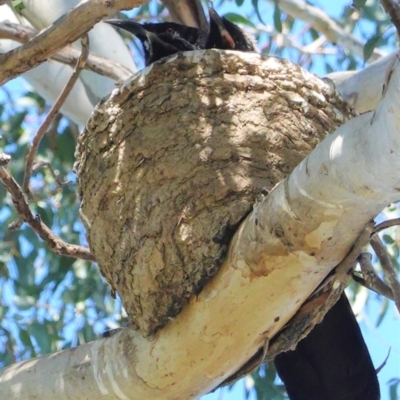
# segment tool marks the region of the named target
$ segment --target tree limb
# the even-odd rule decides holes
[[[381,231],[394,226],[400,225],[400,218],[395,218],[393,219],[387,220],[380,223],[375,226],[373,233],[377,233],[381,232]]]
[[[355,271],[353,274],[353,278],[356,282],[365,287],[372,290],[381,295],[391,300],[394,300],[393,294],[391,289],[380,278],[376,273],[372,265],[371,261],[372,255],[369,253],[363,253],[359,256],[358,260],[361,270],[363,277],[360,277]]]
[[[371,245],[375,252],[380,262],[390,289],[391,289],[395,304],[400,313],[400,284],[398,280],[396,270],[389,256],[385,247],[380,239],[378,234],[374,234],[371,239]]]
[[[369,241],[373,226],[373,223],[369,223],[362,232],[347,256],[344,259],[335,269],[334,274],[327,277],[311,296],[301,307],[287,325],[278,333],[274,339],[269,342],[268,351],[261,349],[242,367],[238,371],[223,382],[220,386],[230,385],[239,379],[256,369],[263,361],[271,361],[280,353],[295,349],[297,343],[309,334],[315,325],[319,324],[330,309],[338,300],[343,291],[347,285],[350,278],[349,272],[353,269],[358,256],[364,247]]]
[[[335,84],[338,91],[345,100],[355,108],[360,113],[367,112],[376,109],[382,98],[382,94],[386,85],[386,79],[390,73],[393,64],[400,55],[399,49],[389,54],[359,71],[345,71],[335,72],[327,75],[327,78],[331,79]]]
[[[44,168],[48,168],[48,169],[53,177],[54,180],[59,188],[61,188],[66,185],[70,183],[70,181],[63,182],[60,179],[57,175],[50,162],[42,161],[38,161],[33,165],[32,169],[32,173],[36,173],[39,169]]]
[[[391,0],[380,0],[382,6],[386,12],[390,17],[392,22],[396,29],[399,37],[400,37],[400,9],[399,2],[397,1],[395,2]]]
[[[82,51],[74,70],[69,80],[50,110],[45,119],[39,128],[32,142],[32,144],[28,152],[26,160],[24,176],[22,187],[23,192],[31,199],[32,195],[29,186],[35,156],[40,143],[43,137],[52,123],[62,106],[62,105],[79,77],[80,72],[84,67],[89,51],[88,35],[86,33],[81,41],[82,47]]]
[[[10,159],[10,157],[2,153],[0,156],[0,179],[6,189],[11,195],[15,207],[19,217],[22,221],[28,223],[31,227],[46,243],[56,254],[71,257],[85,259],[83,260],[96,261],[88,249],[78,245],[74,245],[66,243],[59,237],[52,232],[41,220],[39,215],[33,215],[25,198],[21,188],[7,170],[3,167]]]
[[[204,10],[202,6],[201,0],[162,0],[162,2],[167,8],[174,22],[176,22],[185,25],[203,29],[205,31],[209,31],[209,25],[205,15]]]
[[[89,54],[84,68],[92,71],[120,82],[124,81],[132,76],[132,72],[122,65],[107,59],[93,54]],[[26,43],[37,35],[38,32],[34,29],[23,25],[6,22],[0,22],[0,39],[10,39],[22,43]],[[74,45],[67,45],[49,58],[74,67],[80,56],[80,51]]]
[[[342,28],[331,18],[319,8],[318,8],[299,0],[279,0],[278,5],[281,10],[293,17],[297,19],[300,19],[308,23],[315,29],[325,35],[329,41],[343,47],[350,52],[364,59],[363,47],[364,49],[364,44]],[[373,53],[371,56],[371,61],[375,61],[386,54],[378,49],[374,49]],[[267,0],[271,3],[275,3],[275,0]]]
[[[120,10],[129,9],[142,4],[145,0],[87,0],[80,3],[68,13],[59,18],[55,23],[40,33],[33,39],[27,43],[5,54],[0,55],[0,85],[45,61],[55,53],[66,45],[75,41],[85,33],[96,23],[100,20],[115,13]]]

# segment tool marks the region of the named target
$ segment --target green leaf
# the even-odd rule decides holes
[[[12,7],[16,10],[14,11],[20,12],[25,9],[25,6],[22,0],[12,0]]]
[[[398,378],[392,378],[388,383],[389,387],[390,399],[393,400],[398,400],[399,398],[397,394],[397,390],[400,386],[400,379]]]
[[[281,11],[279,7],[279,5],[277,1],[275,1],[274,5],[274,9],[273,18],[275,29],[280,33],[282,33],[282,18]]]
[[[62,131],[62,132],[58,137],[57,142],[58,148],[57,155],[61,162],[66,162],[72,164],[75,160],[74,154],[76,145],[76,140],[69,126]]]
[[[360,9],[365,6],[366,2],[366,0],[353,0],[353,6],[358,9]]]
[[[87,323],[87,320],[83,328],[79,331],[78,335],[79,339],[79,343],[82,344],[87,343],[96,339],[96,336],[93,330],[93,326]]]
[[[394,239],[389,235],[388,234],[384,234],[382,237],[383,241],[387,244],[391,244],[395,243]]]
[[[54,351],[53,347],[56,347],[52,344],[61,339],[57,331],[57,323],[55,322],[46,320],[41,323],[35,321],[31,324],[27,326],[28,331],[34,338],[36,342],[40,349],[40,354],[46,354]]]
[[[223,16],[228,19],[232,22],[237,23],[244,25],[250,26],[251,27],[255,27],[256,25],[252,23],[249,19],[241,15],[234,13],[228,13]]]
[[[15,136],[11,139],[15,139],[13,141],[18,139],[18,133],[16,132],[20,131],[22,123],[23,123],[25,118],[27,114],[27,110],[22,112],[16,113],[9,117],[4,123],[2,127],[2,129],[6,134],[10,133],[12,138],[12,136]],[[7,135],[7,139],[10,139],[10,136]]]
[[[22,311],[25,311],[29,309],[36,304],[36,300],[34,297],[30,296],[14,296],[14,303],[17,308]]]
[[[265,23],[262,18],[259,10],[258,4],[258,0],[252,0],[252,4],[256,13],[257,16],[261,23],[262,22],[265,26]]]
[[[32,324],[27,327],[28,331],[34,338],[36,342],[40,349],[40,353],[43,354],[49,353],[51,349],[51,340],[45,325],[36,321],[35,320]]]
[[[264,364],[259,367],[257,371],[251,373],[251,376],[254,380],[254,388],[256,392],[258,400],[285,400],[285,388],[281,385],[276,385],[275,382],[277,375],[275,368],[272,362],[267,363],[269,364]]]
[[[309,31],[309,33],[314,41],[320,38],[320,33],[316,30],[312,28]]]
[[[379,326],[383,320],[383,319],[385,316],[389,306],[389,303],[387,299],[384,299],[381,304],[380,310],[379,311],[378,318],[375,325],[376,327],[380,327]]]
[[[45,208],[38,205],[36,205],[34,213],[35,213],[36,217],[40,219],[42,221],[49,227],[51,227],[53,222],[53,214],[50,208]]]
[[[364,57],[364,61],[367,61],[371,56],[374,50],[377,46],[381,40],[382,37],[380,36],[372,36],[374,37],[370,38],[364,46],[363,53]]]
[[[33,345],[30,336],[26,330],[24,329],[20,329],[19,332],[19,337],[23,345],[28,348],[33,348]]]

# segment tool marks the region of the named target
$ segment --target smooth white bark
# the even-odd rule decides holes
[[[136,67],[132,59],[132,55],[121,37],[113,27],[100,21],[88,32],[90,44],[90,51],[95,54],[119,63],[134,72],[136,71]],[[43,29],[50,25],[78,4],[80,0],[43,0],[39,1],[33,0],[24,1],[25,9],[21,12],[36,28]],[[81,78],[85,85],[97,96],[99,100],[115,88],[115,83],[110,79],[99,75],[90,71],[81,71]],[[79,41],[75,44],[80,47]]]
[[[61,110],[66,116],[79,125],[84,125],[96,104],[106,95],[116,87],[113,80],[90,71],[82,71],[79,79]],[[73,69],[66,65],[53,61],[49,61],[26,72],[23,76],[35,90],[50,103],[54,102],[70,78]],[[119,63],[134,72],[136,68],[129,50],[118,33],[109,24],[99,23],[89,32],[90,52]],[[79,3],[79,0],[44,0],[42,1],[24,1],[25,8],[23,14],[32,25],[39,29],[43,29],[50,25],[58,18]],[[18,19],[12,10],[6,4],[0,7],[0,21],[8,21],[18,23]],[[0,40],[0,52],[4,53],[19,46],[19,43],[9,40]]]
[[[382,98],[383,89],[386,81],[392,64],[396,57],[399,57],[400,51],[397,50],[373,63],[361,70],[357,71],[345,71],[335,72],[327,75],[328,78],[332,79],[342,97],[361,113],[373,110],[375,110]]]

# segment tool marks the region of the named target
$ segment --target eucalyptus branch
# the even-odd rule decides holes
[[[359,273],[353,272],[353,279],[358,283],[368,289],[372,290],[381,295],[391,300],[394,300],[392,290],[382,281],[373,268],[371,260],[372,256],[370,253],[364,252],[366,253],[361,253],[358,259],[362,274],[362,277],[357,274]]]
[[[121,10],[133,8],[145,2],[144,0],[87,0],[81,2],[68,13],[64,15],[49,27],[42,31],[34,38],[27,43],[7,53],[0,55],[0,85],[15,77],[40,64],[45,61],[66,45],[73,42],[90,30],[95,23]]]
[[[33,214],[25,198],[21,188],[8,171],[2,166],[0,166],[0,180],[6,189],[11,195],[12,199],[20,220],[29,224],[34,231],[43,239],[50,248],[53,251],[57,254],[92,261],[96,261],[88,249],[82,246],[69,244],[65,242],[51,231],[41,220],[40,216]],[[0,165],[5,165],[7,160],[10,161],[10,157],[4,154],[0,154],[0,160],[4,160]]]
[[[400,313],[400,284],[398,280],[396,271],[394,266],[387,252],[385,247],[377,234],[374,234],[371,238],[371,245],[375,252],[380,262],[389,286],[392,292],[395,303],[397,308]]]
[[[334,270],[334,274],[327,277],[321,284],[306,303],[305,302],[291,321],[289,326],[282,331],[284,337],[280,338],[281,332],[277,337],[272,344],[267,359],[272,359],[282,351],[282,344],[289,340],[292,344],[292,348],[300,340],[307,335],[316,324],[320,323],[325,315],[336,302],[347,285],[350,278],[350,275],[362,250],[368,243],[373,227],[372,221],[365,226],[365,227],[351,249],[348,254],[338,265]]]
[[[120,64],[105,58],[93,54],[89,54],[85,65],[85,69],[90,70],[99,74],[110,78],[118,82],[122,82],[132,76],[132,72],[128,69]],[[0,22],[0,39],[10,39],[22,43],[26,43],[37,35],[38,32],[33,28],[19,24],[17,24],[6,22]],[[80,50],[71,45],[67,45],[49,58],[74,67],[80,56]]]
[[[394,226],[400,225],[400,218],[395,218],[383,222],[376,225],[373,232],[374,234],[377,233],[381,232],[381,231]]]
[[[302,53],[307,54],[337,54],[338,51],[336,49],[328,48],[323,48],[323,46],[327,41],[326,37],[322,36],[317,39],[311,43],[306,45],[302,45],[299,41],[297,35],[293,36],[286,32],[279,32],[275,29],[270,26],[263,25],[259,25],[255,28],[250,28],[246,30],[251,34],[254,35],[262,33],[267,33],[270,37],[275,39],[277,46],[282,47],[288,48],[292,47]]]
[[[33,140],[26,159],[25,170],[22,188],[23,192],[29,197],[33,197],[30,191],[29,186],[35,156],[40,143],[43,137],[49,128],[73,87],[79,77],[79,73],[84,67],[89,51],[89,41],[87,33],[81,40],[82,48],[82,53],[69,80],[54,104],[40,127]]]
[[[306,2],[295,0],[279,0],[278,4],[280,9],[294,18],[305,21],[309,24],[316,30],[324,34],[329,41],[343,47],[350,52],[362,58],[364,57],[363,48],[364,50],[364,43],[346,31],[341,27],[321,9],[308,4]],[[370,59],[371,62],[377,60],[386,54],[378,49],[374,49]],[[275,4],[275,0],[267,0],[271,3]]]
[[[382,6],[386,12],[390,17],[392,22],[396,29],[399,37],[400,37],[400,9],[399,2],[397,1],[395,2],[391,0],[380,0]]]
[[[66,181],[64,182],[60,180],[50,163],[45,161],[38,161],[33,165],[32,172],[34,173],[38,171],[39,169],[44,168],[48,168],[52,176],[58,187],[60,187],[60,188],[70,183],[70,181]]]
[[[277,334],[268,345],[267,353],[264,348],[260,349],[250,360],[235,373],[223,382],[220,386],[225,386],[233,383],[237,380],[249,373],[259,366],[264,361],[272,361],[279,353],[294,349],[299,341],[305,337],[312,330],[314,326],[321,322],[328,311],[338,301],[350,278],[350,273],[353,269],[358,257],[364,246],[368,243],[373,227],[372,220],[363,230],[348,254],[336,268],[333,275],[329,275],[325,280],[302,306],[290,321],[286,327]]]

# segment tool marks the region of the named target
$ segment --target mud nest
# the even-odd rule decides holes
[[[227,247],[238,225],[251,210],[260,193],[266,193],[281,180],[327,135],[354,115],[354,111],[339,97],[333,86],[287,61],[271,57],[263,60],[258,54],[211,50],[182,53],[160,61],[137,74],[97,106],[79,140],[76,166],[81,196],[81,217],[87,230],[88,242],[102,273],[114,292],[118,292],[131,321],[146,336],[151,336],[179,312],[191,296],[198,294],[217,272],[227,252]]]

